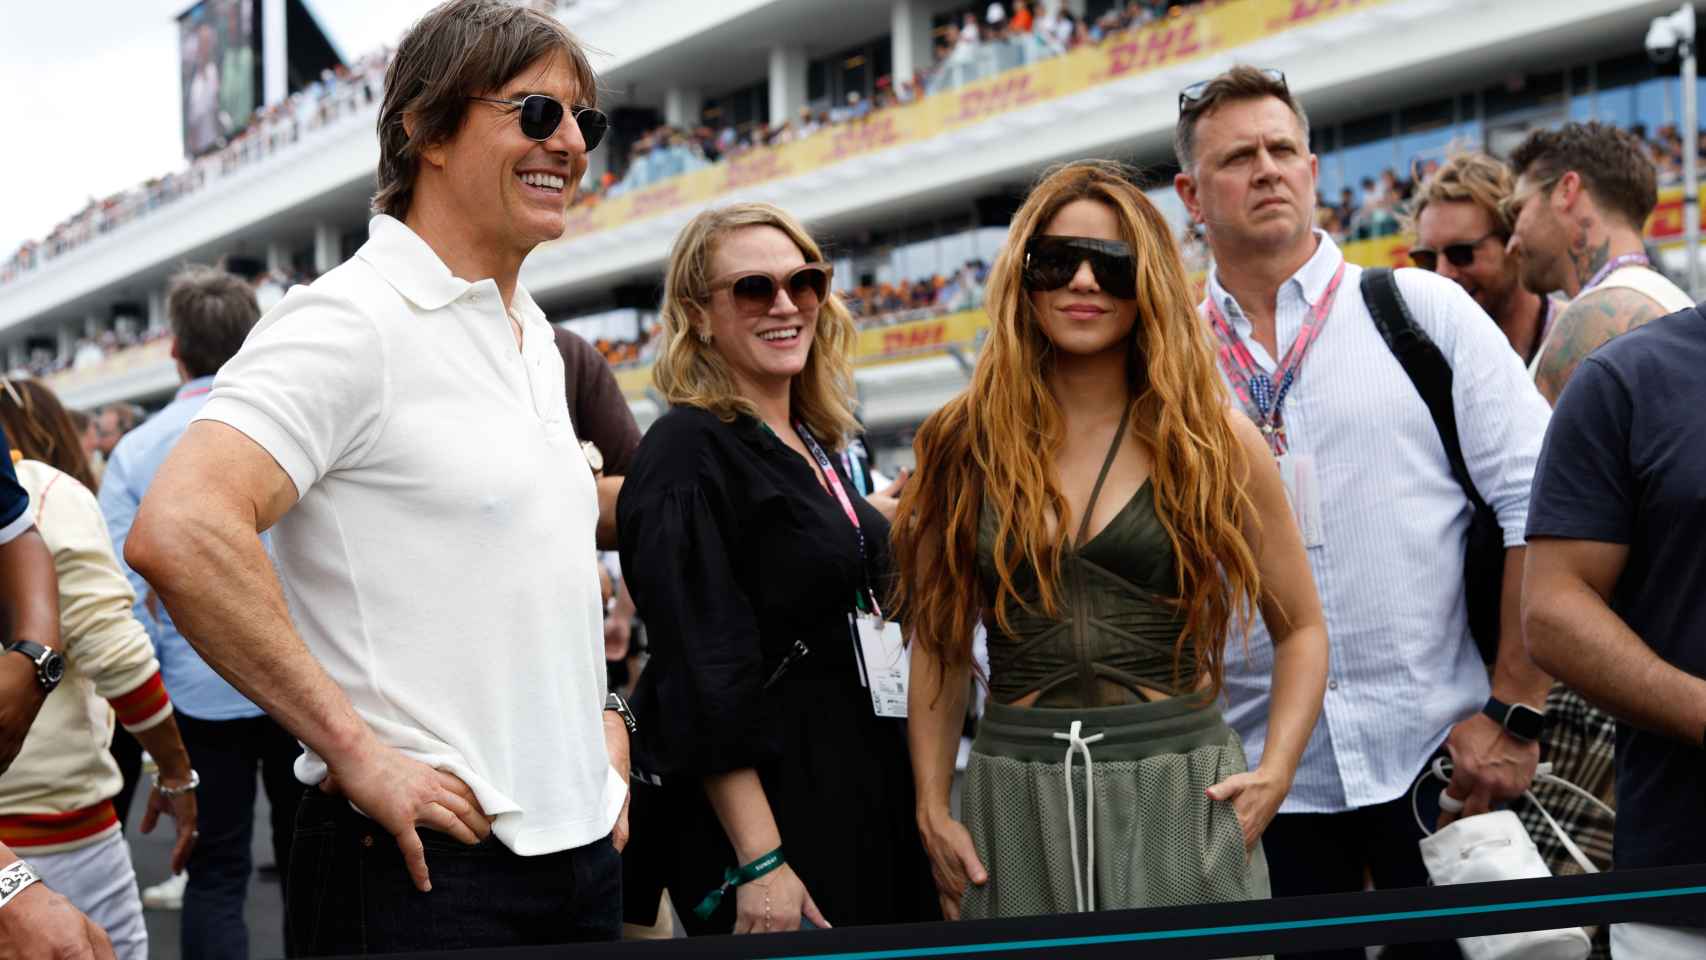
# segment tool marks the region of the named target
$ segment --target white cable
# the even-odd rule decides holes
[[[1095,848],[1094,843],[1094,780],[1092,756],[1088,745],[1103,739],[1106,734],[1100,733],[1086,738],[1080,736],[1082,721],[1073,720],[1068,733],[1054,732],[1052,738],[1068,741],[1064,758],[1064,775],[1068,809],[1069,846],[1074,884],[1076,909],[1080,912],[1094,911]],[[1076,827],[1075,800],[1072,777],[1074,754],[1081,751],[1086,767],[1086,840],[1088,867],[1082,881],[1080,877]]]

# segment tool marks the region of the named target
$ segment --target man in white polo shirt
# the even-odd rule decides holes
[[[428,13],[402,41],[388,75],[378,124],[381,154],[370,239],[350,260],[272,308],[219,374],[208,402],[169,457],[142,504],[125,550],[132,567],[151,583],[185,636],[210,665],[305,744],[296,775],[312,786],[298,816],[286,913],[294,956],[614,939],[620,932],[620,846],[627,777],[625,711],[607,713],[595,539],[600,497],[566,408],[563,367],[548,322],[516,277],[531,248],[564,232],[566,204],[608,122],[593,108],[597,80],[576,41],[555,19],[501,0],[453,0]],[[276,578],[257,534],[272,529]]]

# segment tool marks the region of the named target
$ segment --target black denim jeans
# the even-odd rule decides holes
[[[559,853],[526,857],[512,853],[494,836],[472,847],[431,829],[419,829],[432,885],[431,893],[415,889],[395,840],[376,823],[354,812],[346,801],[309,790],[299,805],[287,900],[287,954],[296,957],[417,950],[439,950],[617,940],[622,932],[621,860],[609,837]]]
[[[245,921],[245,904],[252,868],[251,854],[257,774],[267,793],[271,819],[271,839],[281,884],[288,875],[289,856],[297,804],[303,787],[295,778],[292,765],[302,751],[296,740],[268,716],[218,721],[200,720],[179,711],[175,714],[179,730],[201,782],[197,790],[199,838],[190,858],[180,926],[183,960],[247,960],[250,942]]]

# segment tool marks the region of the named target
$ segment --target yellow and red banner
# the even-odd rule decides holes
[[[915,143],[1009,112],[1249,44],[1259,39],[1383,5],[1393,0],[1231,0],[1108,37],[1103,42],[901,106],[891,107],[790,143],[756,148],[738,157],[614,198],[584,202],[570,210],[565,237],[571,239],[643,220],[669,210],[702,207],[730,191],[818,170],[848,159],[901,144]]]

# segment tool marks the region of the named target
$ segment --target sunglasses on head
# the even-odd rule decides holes
[[[586,152],[590,152],[599,145],[609,128],[609,119],[604,113],[591,106],[566,107],[560,100],[541,94],[530,94],[518,99],[511,99],[475,96],[469,99],[515,107],[522,133],[534,141],[546,141],[556,132],[566,112],[572,115],[584,140]]]
[[[712,293],[727,288],[738,310],[746,314],[766,314],[775,302],[779,290],[786,290],[790,299],[803,313],[815,314],[819,305],[828,298],[833,265],[821,262],[803,264],[784,274],[777,275],[756,271],[738,273],[712,283],[709,288]]]
[[[1409,257],[1416,266],[1429,271],[1437,271],[1439,258],[1442,254],[1450,264],[1460,269],[1467,267],[1474,262],[1477,247],[1488,240],[1502,235],[1497,230],[1487,234],[1476,240],[1445,245],[1438,250],[1424,247],[1413,247],[1409,252]]]
[[[1122,242],[1091,238],[1042,235],[1032,237],[1026,244],[1023,282],[1026,289],[1035,292],[1047,292],[1065,287],[1071,283],[1083,263],[1089,262],[1096,282],[1102,291],[1118,299],[1129,300],[1136,298],[1136,259],[1129,247]]]
[[[1193,108],[1206,97],[1209,88],[1216,78],[1211,78],[1190,83],[1180,91],[1178,101],[1180,113],[1184,113]],[[1262,76],[1284,88],[1289,93],[1285,74],[1277,68],[1261,68],[1259,72]]]

